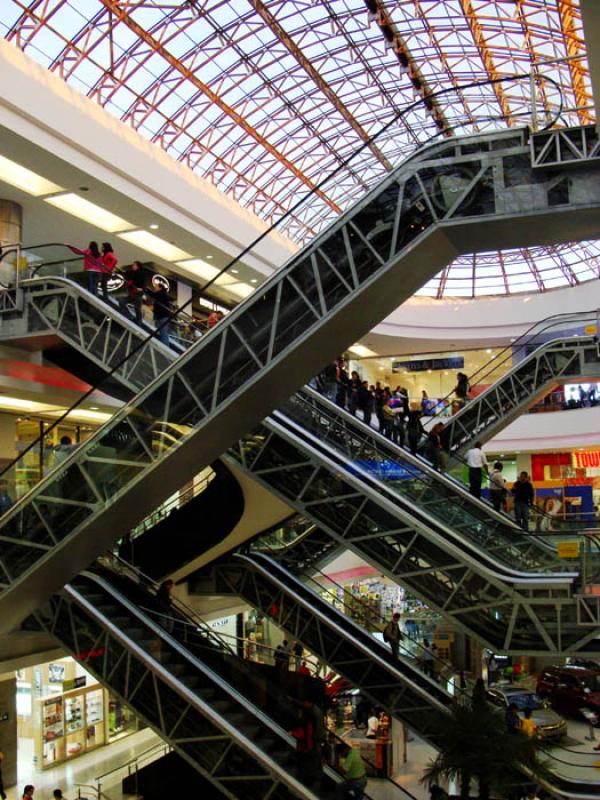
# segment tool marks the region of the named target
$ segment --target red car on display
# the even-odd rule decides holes
[[[582,709],[589,709],[600,716],[600,670],[587,669],[582,667],[567,665],[569,666],[553,666],[543,669],[538,676],[537,683],[537,693],[540,697],[547,698],[555,709],[563,713],[580,716]]]

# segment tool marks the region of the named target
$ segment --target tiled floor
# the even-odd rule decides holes
[[[6,790],[9,800],[20,800],[24,784],[31,783],[36,787],[35,800],[51,800],[54,788],[62,789],[64,796],[70,800],[78,797],[78,785],[97,786],[99,776],[132,760],[137,756],[160,742],[160,738],[149,729],[144,729],[106,747],[102,747],[74,760],[43,771],[33,765],[33,743],[31,739],[20,739],[18,753],[18,784]],[[103,794],[110,800],[122,800],[121,781],[127,770],[120,770],[100,780]],[[89,789],[81,788],[81,797],[95,798],[96,794]]]

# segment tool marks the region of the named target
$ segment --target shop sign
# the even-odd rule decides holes
[[[579,542],[575,541],[573,542],[559,542],[557,547],[558,553],[559,558],[579,558]]]
[[[595,325],[589,325],[584,327],[584,333],[587,335],[596,335],[597,333],[597,326]]]
[[[86,686],[86,676],[79,676],[73,679],[63,681],[63,693],[79,688]]]
[[[600,467],[600,451],[594,451],[576,452],[572,453],[572,465],[576,468],[596,468]]]
[[[392,361],[392,372],[397,373],[403,370],[411,372],[422,372],[432,370],[464,369],[464,357],[455,356],[446,358],[435,358],[405,361]]]

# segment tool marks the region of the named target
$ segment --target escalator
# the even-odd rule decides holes
[[[306,789],[299,777],[294,739],[285,730],[292,726],[298,703],[291,702],[283,689],[257,665],[235,656],[221,637],[199,619],[186,617],[177,607],[169,612],[167,630],[159,623],[166,620],[163,609],[143,585],[134,583],[129,575],[118,574],[97,565],[93,571],[79,576],[35,615],[35,623],[54,636],[59,643],[162,737],[187,762],[227,797],[248,800],[303,798],[310,800],[333,800],[339,775],[325,766],[320,788]],[[390,797],[404,798],[409,796],[389,781],[393,791]],[[310,680],[303,697],[311,698]]]
[[[488,441],[558,384],[571,382],[596,381],[600,379],[600,347],[598,335],[579,334],[553,339],[527,351],[518,363],[507,371],[503,376],[470,401],[452,417],[443,419],[445,444],[451,456],[462,456],[478,440],[483,443]],[[578,328],[596,330],[597,316],[595,312],[578,318]]]
[[[468,696],[458,689],[458,696],[453,696],[439,683],[420,672],[419,660],[403,646],[399,660],[394,662],[388,647],[365,630],[364,623],[374,630],[381,627],[378,614],[369,614],[369,609],[353,610],[364,620],[361,625],[338,610],[340,586],[330,592],[336,603],[324,599],[323,586],[309,577],[311,556],[317,553],[312,534],[298,540],[305,548],[295,545],[285,548],[275,555],[259,540],[254,552],[246,550],[213,565],[215,582],[212,590],[240,597],[284,630],[292,640],[300,640],[305,648],[317,655],[353,685],[359,687],[363,694],[406,724],[435,747],[437,730],[426,725],[430,720],[422,705],[429,700],[431,714],[455,702],[468,702]],[[543,785],[558,798],[592,798],[600,796],[600,786],[594,776],[594,753],[579,753],[557,746],[549,746],[545,753],[551,777]],[[386,663],[389,674],[395,678],[394,689],[413,692],[416,685],[419,689],[418,702],[413,709],[399,704],[381,691],[381,662]],[[436,673],[440,666],[448,666],[440,662],[436,664]],[[306,582],[315,584],[310,589]]]
[[[555,550],[537,537],[527,535],[506,518],[470,496],[460,484],[432,470],[425,462],[402,451],[307,388],[282,405],[261,427],[230,450],[238,465],[308,519],[339,546],[347,547],[439,612],[452,618],[463,630],[493,650],[518,654],[557,654],[568,651],[596,653],[600,647],[596,629],[580,627],[577,616],[578,569],[573,569],[572,562],[559,559]]]
[[[585,159],[573,170],[573,161],[548,169],[543,157],[555,132],[528,135],[524,130],[447,141],[424,149],[390,174],[383,182],[302,251],[140,393],[50,475],[23,497],[2,519],[3,549],[0,564],[4,590],[0,596],[1,624],[6,630],[32,611],[122,534],[227,448],[322,367],[327,355],[332,358],[410,295],[459,252],[598,236],[598,208],[600,204],[599,159]]]

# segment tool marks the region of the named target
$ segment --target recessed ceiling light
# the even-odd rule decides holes
[[[93,406],[92,407],[91,405],[90,410],[97,411],[99,410],[99,407]]]
[[[348,351],[360,357],[368,357],[377,355],[375,352],[364,346],[360,344],[355,344],[348,348]]]
[[[257,279],[251,279],[250,282],[254,284],[256,284],[258,282]]]
[[[7,158],[0,156],[0,180],[18,188],[34,196],[39,196],[63,190],[63,187],[57,185],[34,172]]]
[[[190,254],[174,245],[144,230],[138,230],[120,234],[118,236],[134,245],[150,252],[167,261],[177,261],[188,258],[192,258]]]
[[[153,223],[149,225],[149,229],[154,230],[155,230],[159,229],[159,225],[155,223]]]
[[[212,255],[208,255],[205,257],[209,260],[212,260],[213,258],[213,256]]]
[[[232,269],[230,270],[232,274],[239,274],[239,270],[235,269]]]
[[[57,195],[45,199],[45,201],[60,209],[101,229],[112,233],[125,230],[134,227],[131,223],[103,208],[80,197],[76,194],[72,193]]]

